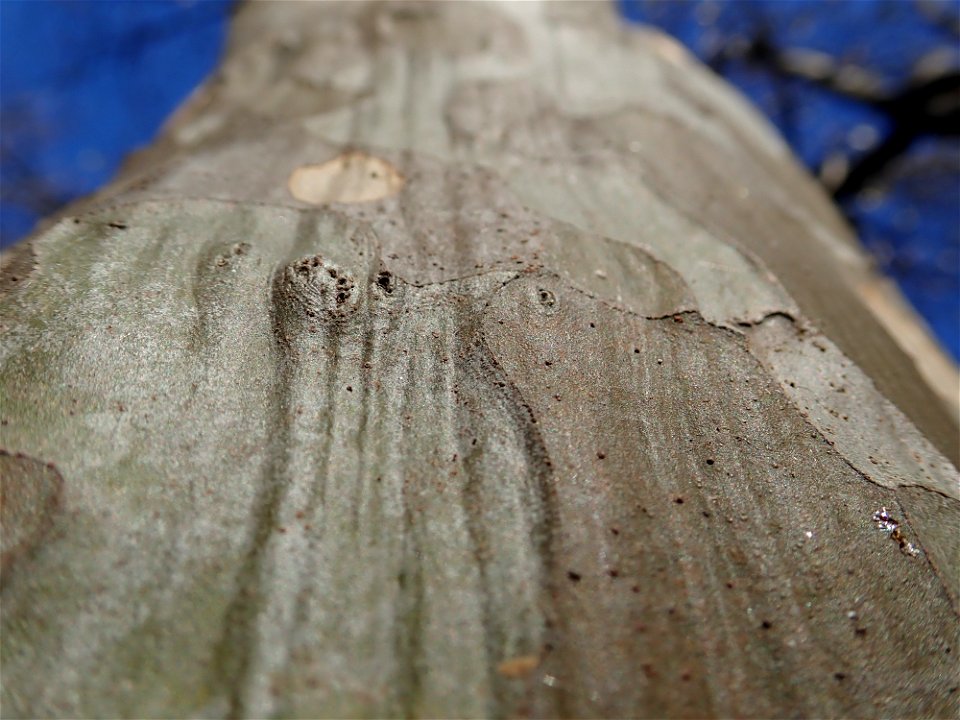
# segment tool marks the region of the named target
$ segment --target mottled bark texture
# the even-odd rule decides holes
[[[111,188],[54,220],[5,258],[2,292],[2,711],[4,716],[417,717],[955,717],[959,709],[957,422],[867,303],[874,275],[836,211],[756,113],[668,39],[619,26],[606,5],[360,4],[259,3],[240,9],[225,66]]]

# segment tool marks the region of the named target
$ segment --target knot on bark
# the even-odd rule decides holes
[[[274,300],[278,319],[284,330],[290,332],[315,332],[317,323],[342,321],[354,313],[360,304],[359,292],[353,277],[342,269],[324,259],[319,254],[297,260],[285,266],[278,274],[275,284]]]

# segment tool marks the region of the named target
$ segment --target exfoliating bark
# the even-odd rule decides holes
[[[0,408],[3,482],[2,709],[4,716],[425,717],[954,716],[958,711],[958,489],[956,420],[864,299],[871,268],[833,208],[766,125],[729,90],[661,35],[618,28],[609,8],[595,4],[250,3],[239,11],[224,67],[110,187],[55,219],[5,258],[0,290]]]

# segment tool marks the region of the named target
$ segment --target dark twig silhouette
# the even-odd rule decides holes
[[[861,157],[853,161],[844,175],[830,189],[837,200],[842,201],[854,196],[879,179],[891,164],[907,152],[919,137],[960,137],[960,70],[947,68],[926,77],[916,78],[892,91],[886,90],[880,80],[867,70],[839,63],[829,56],[819,52],[800,49],[780,49],[773,44],[770,32],[764,23],[758,22],[756,34],[749,41],[725,46],[707,61],[718,73],[723,73],[731,61],[736,60],[771,71],[784,80],[794,79],[812,84],[845,98],[861,102],[885,116],[891,129],[885,137]]]

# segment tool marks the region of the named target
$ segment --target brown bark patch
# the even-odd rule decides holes
[[[526,677],[538,667],[540,662],[539,657],[535,655],[525,655],[506,660],[498,664],[497,669],[498,673],[502,676],[511,679],[520,679]]]
[[[10,571],[16,562],[33,552],[49,531],[61,504],[63,484],[63,479],[52,463],[45,463],[20,453],[12,454],[5,450],[0,450],[0,572],[0,585],[9,580]]]

